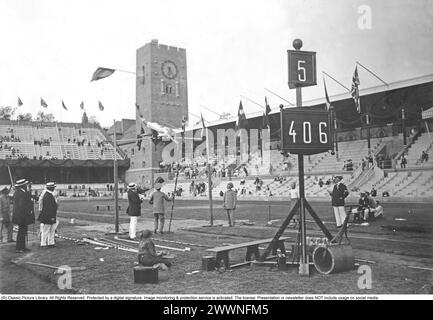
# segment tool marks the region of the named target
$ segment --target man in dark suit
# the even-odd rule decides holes
[[[33,207],[33,203],[30,196],[29,192],[27,192],[27,187],[28,181],[21,179],[16,182],[15,187],[15,192],[13,198],[13,215],[12,220],[13,224],[18,225],[18,230],[16,242],[16,251],[20,253],[30,250],[25,247],[26,237],[27,237],[28,225],[34,224],[35,220]]]
[[[39,199],[39,206],[40,214],[37,221],[40,221],[41,227],[41,247],[55,247],[55,231],[57,227],[58,223],[56,218],[58,206],[57,201],[54,195],[55,183],[53,182],[49,182],[46,184],[46,188],[41,195]]]
[[[129,206],[128,204],[127,213],[130,217],[129,234],[129,238],[134,240],[135,238],[136,240],[136,229],[139,215],[140,217],[141,215],[141,203],[142,201],[139,196],[137,191],[137,187],[135,183],[130,183],[128,186],[128,193],[127,191]]]
[[[346,217],[345,207],[345,199],[349,194],[347,187],[342,183],[342,176],[335,176],[333,180],[334,186],[332,192],[329,191],[332,200],[332,204],[336,221],[337,228],[341,227]]]

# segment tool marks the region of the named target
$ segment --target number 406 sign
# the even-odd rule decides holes
[[[325,152],[332,149],[332,138],[329,113],[323,110],[314,109],[307,107],[301,108],[290,108],[282,110],[281,126],[282,128],[282,149],[293,154],[301,154],[310,155]]]
[[[314,52],[294,50],[288,50],[288,57],[289,79],[288,84],[290,89],[301,87],[312,86],[317,84],[316,79],[316,53]]]

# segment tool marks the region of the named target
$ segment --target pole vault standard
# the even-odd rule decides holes
[[[305,210],[309,211],[310,214],[316,223],[328,239],[333,240],[332,236],[305,198],[304,163],[304,155],[309,155],[324,152],[332,149],[332,137],[330,129],[332,125],[331,119],[328,111],[311,108],[302,107],[302,87],[316,85],[316,71],[315,52],[300,51],[302,44],[301,40],[297,39],[293,41],[293,46],[296,50],[288,50],[289,82],[289,89],[296,89],[296,108],[284,109],[284,105],[280,105],[281,145],[281,149],[284,154],[288,152],[298,155],[299,187],[299,198],[296,202],[273,238],[271,242],[262,255],[260,260],[264,261],[271,251],[285,230],[295,214],[299,213],[300,219],[300,237],[301,253],[299,261],[299,274],[309,276],[309,265],[306,241],[306,225]]]

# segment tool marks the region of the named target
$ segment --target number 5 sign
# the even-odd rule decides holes
[[[312,86],[317,84],[316,79],[316,53],[312,52],[295,50],[287,50],[288,54],[288,61],[289,77],[288,84],[290,89],[301,87]]]

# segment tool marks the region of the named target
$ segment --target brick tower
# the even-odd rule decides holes
[[[157,40],[153,40],[137,50],[136,59],[136,102],[139,107],[139,111],[146,120],[154,122],[173,128],[181,128],[183,116],[188,118],[187,62],[186,61],[186,49],[159,44]],[[144,137],[141,150],[137,150],[131,159],[131,166],[127,174],[127,180],[143,184],[147,183],[154,180],[154,172],[159,169],[159,164],[161,160],[161,155],[164,144],[162,143],[155,145],[152,141],[150,137]],[[139,114],[137,111],[136,120],[136,133],[140,134],[140,125]],[[147,129],[145,133],[151,133]]]

